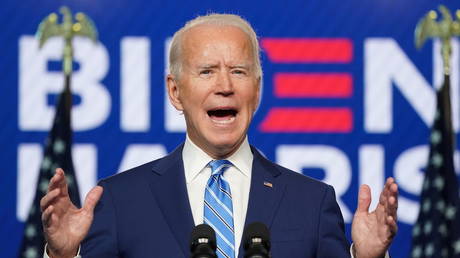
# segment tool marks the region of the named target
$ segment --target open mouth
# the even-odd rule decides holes
[[[210,118],[214,121],[220,123],[228,123],[233,122],[237,114],[238,113],[236,109],[228,108],[222,108],[210,110],[207,113]]]

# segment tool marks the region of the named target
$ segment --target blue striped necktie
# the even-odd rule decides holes
[[[229,160],[214,160],[209,163],[212,172],[205,189],[204,206],[204,222],[212,227],[216,231],[217,247],[217,254],[219,258],[235,258],[233,209],[231,193],[229,184],[223,177],[224,171],[233,165]]]

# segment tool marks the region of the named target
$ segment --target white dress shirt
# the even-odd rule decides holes
[[[238,257],[238,251],[243,233],[248,203],[251,178],[253,156],[246,136],[246,138],[239,148],[234,154],[227,158],[233,165],[224,172],[223,176],[230,186],[232,198],[235,239],[235,257]],[[214,159],[208,155],[191,141],[187,135],[182,154],[184,165],[185,176],[188,195],[195,225],[203,224],[204,203],[205,187],[211,175],[211,169],[207,164]]]

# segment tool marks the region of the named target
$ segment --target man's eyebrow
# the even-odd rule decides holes
[[[217,64],[214,64],[210,63],[208,64],[200,64],[196,66],[199,69],[212,69],[217,68],[221,65]],[[237,64],[233,65],[228,65],[227,67],[231,69],[235,69],[236,68],[249,70],[251,67],[251,65],[247,64]]]
[[[250,65],[246,64],[238,64],[234,65],[230,65],[229,67],[233,69],[234,68],[238,68],[249,69],[250,67]]]
[[[200,69],[204,69],[217,68],[218,66],[218,64],[203,64],[196,66]]]

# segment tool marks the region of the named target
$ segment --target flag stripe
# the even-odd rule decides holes
[[[276,73],[274,76],[274,92],[275,96],[282,98],[348,98],[352,96],[353,90],[353,82],[351,74],[345,73]]]
[[[306,132],[331,133],[350,133],[353,129],[353,111],[349,108],[272,108],[263,121],[260,126],[260,130],[263,132],[305,133]]]
[[[282,63],[348,63],[352,61],[353,55],[353,44],[350,39],[342,38],[314,38],[316,39],[308,38],[285,38],[281,39],[269,38],[263,38],[261,41],[262,48],[266,51],[267,55],[271,62]]]

